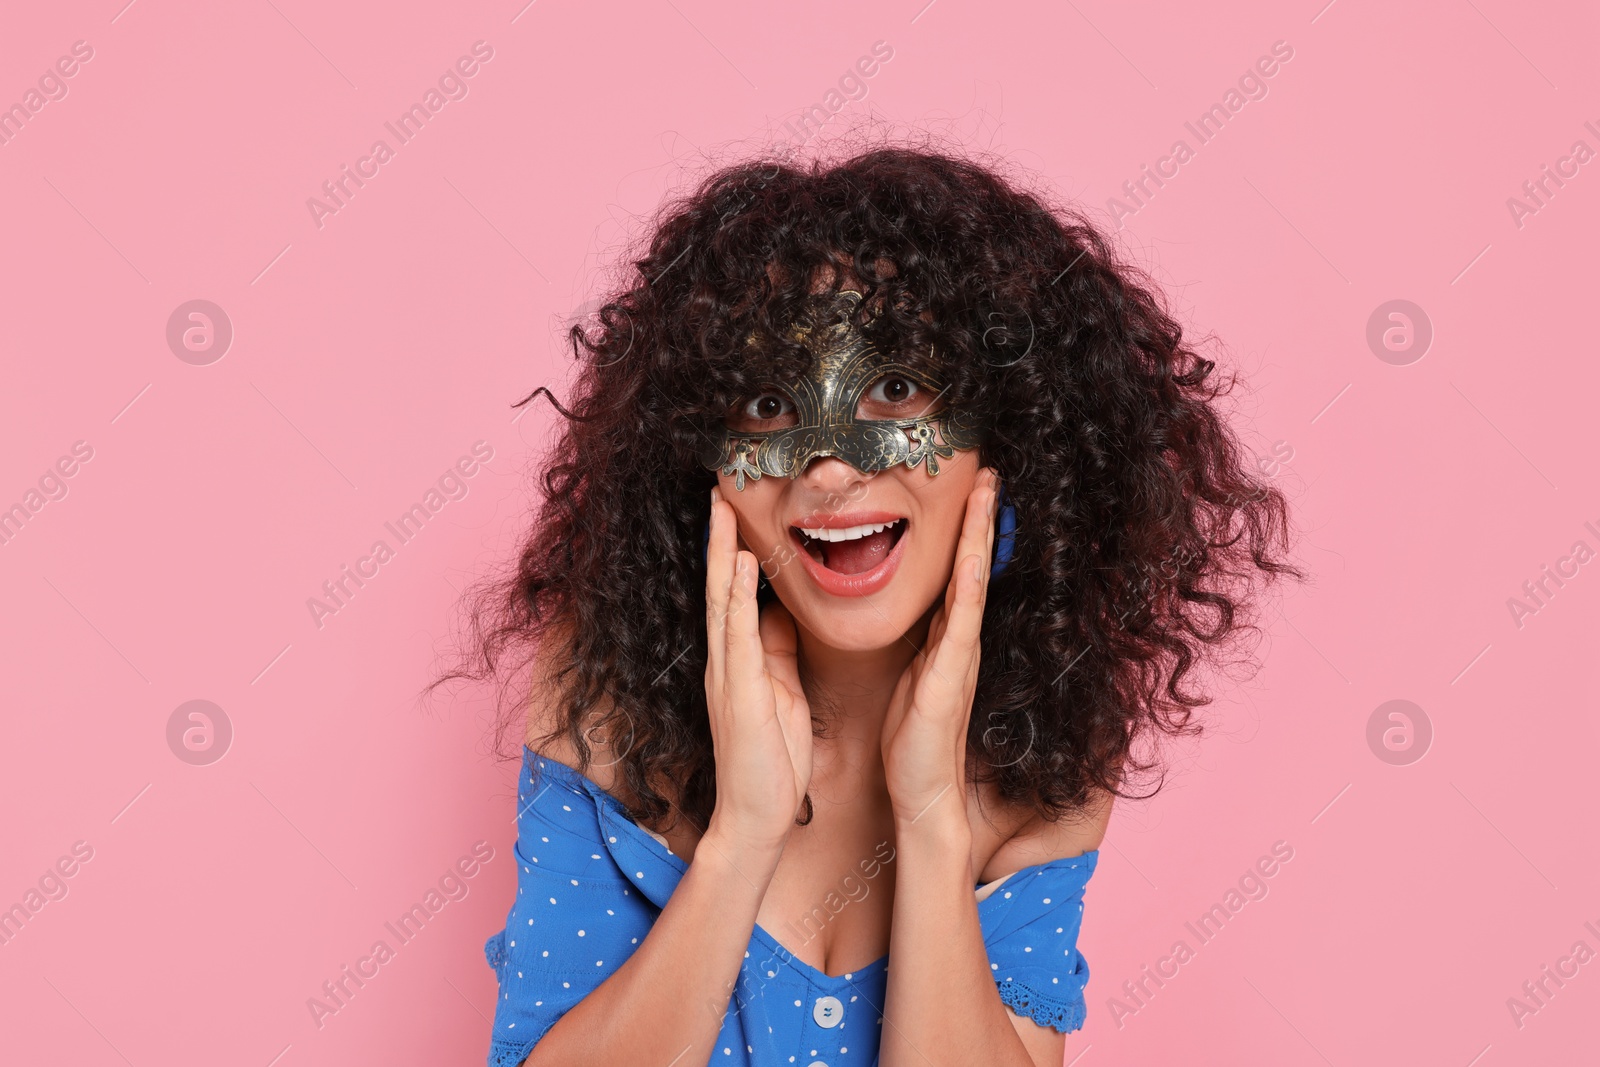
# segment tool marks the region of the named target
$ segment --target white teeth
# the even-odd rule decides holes
[[[845,528],[799,528],[807,537],[816,540],[835,542],[859,539],[883,531],[896,525],[900,520],[887,523],[862,525]]]

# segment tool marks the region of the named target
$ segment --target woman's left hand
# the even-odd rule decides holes
[[[984,468],[968,498],[952,576],[942,604],[933,616],[922,652],[906,668],[892,694],[882,733],[882,754],[896,822],[917,821],[936,804],[953,804],[964,820],[966,811],[965,766],[968,728],[980,665],[980,632],[991,566],[998,478],[992,469]]]

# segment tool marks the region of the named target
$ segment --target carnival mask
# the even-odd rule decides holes
[[[789,330],[787,335],[804,345],[813,359],[807,375],[783,390],[796,408],[797,424],[770,431],[746,432],[724,426],[714,430],[701,458],[705,467],[735,478],[735,490],[742,491],[746,481],[767,475],[794,478],[815,458],[835,456],[865,474],[902,464],[913,469],[925,461],[929,476],[939,474],[938,459],[981,444],[981,427],[960,413],[946,410],[904,419],[875,419],[858,417],[863,397],[873,385],[888,376],[905,378],[937,399],[947,387],[932,374],[882,354],[854,325],[851,317],[864,297],[855,290],[842,290],[815,320],[804,319]]]

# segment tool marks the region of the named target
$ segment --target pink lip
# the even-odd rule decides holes
[[[792,527],[838,529],[862,525],[868,525],[894,522],[906,517],[902,515],[881,511],[859,511],[843,513],[820,512],[798,518],[789,523]]]
[[[804,548],[798,533],[791,532],[791,538],[794,543],[803,568],[822,592],[838,597],[863,597],[878,592],[891,581],[897,569],[909,532],[907,527],[883,561],[869,571],[848,575],[833,571],[814,560]],[[897,517],[883,513],[853,513],[843,517],[847,522],[818,522],[814,526],[809,518],[805,524],[811,528],[837,528],[874,523],[895,521]]]

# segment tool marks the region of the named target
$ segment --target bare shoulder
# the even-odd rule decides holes
[[[1030,866],[1080,855],[1099,848],[1107,829],[1112,809],[1113,795],[1098,790],[1090,803],[1080,810],[1053,821],[1036,814],[1027,814],[1015,831],[997,849],[980,875],[979,882],[988,882]]]
[[[563,677],[571,655],[567,631],[554,625],[547,633],[532,661],[524,743],[541,756],[580,771],[607,791],[612,793],[615,782],[614,767],[617,757],[602,730],[594,726],[610,708],[603,705],[589,710],[579,728],[590,750],[589,764],[584,768],[568,724]]]

